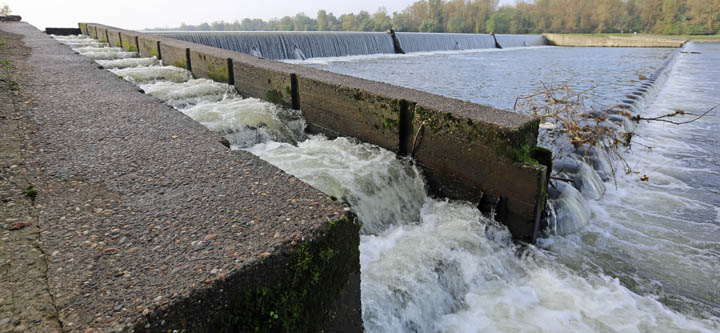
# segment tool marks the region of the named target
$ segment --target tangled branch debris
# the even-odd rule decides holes
[[[644,117],[632,113],[627,105],[599,106],[588,107],[585,103],[585,97],[592,89],[584,91],[574,91],[566,85],[558,87],[549,86],[543,83],[543,89],[535,93],[517,98],[513,107],[514,111],[529,112],[534,116],[541,119],[541,128],[546,129],[550,138],[545,138],[552,146],[559,147],[570,144],[574,150],[567,152],[554,153],[554,159],[573,153],[581,152],[588,154],[595,150],[601,150],[611,157],[621,162],[626,173],[632,173],[633,169],[623,157],[622,152],[631,149],[635,135],[633,124],[637,124],[643,121],[651,122],[656,121],[679,125],[691,123],[707,116],[720,108],[720,104],[698,114],[677,109],[670,113],[655,117]],[[670,119],[694,115],[692,119],[678,121]],[[647,181],[647,176],[643,176],[643,181]],[[559,180],[565,180],[560,177],[553,177]],[[615,176],[614,168],[611,175]]]

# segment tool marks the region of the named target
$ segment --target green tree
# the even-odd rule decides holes
[[[419,25],[416,25],[414,21],[410,16],[410,14],[403,12],[399,13],[395,12],[392,19],[393,28],[398,31],[414,32],[418,31]]]
[[[510,31],[512,15],[512,11],[504,8],[502,8],[490,16],[490,18],[486,22],[486,31],[490,32],[501,33],[509,33]]]
[[[438,21],[434,19],[428,18],[423,21],[419,28],[420,33],[421,32],[442,32],[442,30],[441,26]]]
[[[388,16],[387,11],[384,7],[381,7],[373,16],[374,25],[372,30],[378,32],[385,31],[392,28],[392,19]]]
[[[5,16],[10,15],[12,11],[11,10],[7,4],[3,4],[1,8],[0,6],[0,16]]]
[[[317,30],[320,31],[325,31],[329,30],[328,27],[328,17],[326,11],[322,9],[318,11],[317,16]]]

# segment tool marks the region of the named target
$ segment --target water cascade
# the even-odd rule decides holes
[[[385,53],[395,53],[391,38],[385,33],[343,32],[167,32],[160,35],[190,42],[224,49],[271,59],[291,59],[304,60],[304,58],[331,57]]]
[[[454,50],[491,49],[496,48],[495,39],[490,34],[470,34],[448,33],[418,33],[398,32],[396,34],[404,51],[411,52],[445,51]],[[538,35],[503,35],[497,34],[496,37],[499,44],[506,48],[530,46],[541,46],[546,45],[544,38]]]
[[[328,139],[323,136],[306,136],[302,131],[304,124],[299,113],[252,99],[241,99],[230,86],[206,80],[187,80],[181,83],[149,80],[140,86],[145,92],[154,95],[218,133],[225,134],[236,149],[246,149],[326,193],[348,201],[364,223],[361,239],[361,281],[364,328],[370,332],[397,331],[650,331],[660,330],[709,332],[720,328],[714,321],[697,319],[668,308],[653,295],[644,295],[633,292],[617,279],[595,269],[575,270],[572,265],[558,262],[545,251],[532,246],[520,247],[512,243],[507,229],[481,213],[471,204],[430,197],[426,191],[423,176],[410,159],[398,159],[394,153],[347,138]],[[588,216],[587,204],[578,203],[577,198],[594,199],[606,191],[589,163],[573,160],[562,165],[562,171],[580,190],[567,183],[556,184],[550,203],[557,215],[574,209]],[[574,233],[569,223],[556,223],[556,234]],[[152,72],[152,66],[137,70]]]
[[[392,36],[388,33],[372,32],[162,32],[156,34],[195,43],[272,59],[295,60],[303,60],[307,58],[330,57],[338,57],[355,55],[392,54],[398,52],[394,45]],[[492,36],[484,34],[396,33],[400,49],[406,52],[444,51],[495,48],[495,42]],[[499,43],[505,47],[540,46],[546,44],[543,36],[521,35],[496,35]]]

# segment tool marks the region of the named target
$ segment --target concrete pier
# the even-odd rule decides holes
[[[13,165],[2,164],[1,192],[3,213],[14,207],[27,207],[27,213],[1,221],[0,290],[28,293],[11,300],[15,307],[0,307],[0,330],[93,332],[138,331],[317,331],[338,326],[354,331],[361,330],[359,287],[359,222],[344,206],[290,175],[246,152],[228,150],[217,135],[120,78],[25,23],[0,23],[0,39],[17,53],[10,58],[5,48],[0,53],[12,66],[14,89],[2,90],[3,112],[0,122],[17,145],[0,145],[13,159]],[[135,35],[102,27],[80,25],[82,31],[127,48],[136,47]],[[15,173],[22,169],[23,181]],[[11,280],[5,276],[26,277]]]

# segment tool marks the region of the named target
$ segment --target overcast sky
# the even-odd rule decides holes
[[[31,23],[41,30],[47,27],[76,27],[78,22],[94,22],[129,29],[141,29],[151,27],[176,27],[181,23],[196,24],[221,20],[229,21],[240,20],[244,18],[256,18],[269,19],[288,15],[293,16],[301,11],[314,18],[319,9],[324,9],[337,15],[350,12],[365,10],[372,13],[383,5],[389,13],[402,10],[414,1],[408,0],[279,0],[114,0],[0,0],[0,4],[7,3],[15,15],[21,15],[24,21]],[[501,0],[501,3],[513,3],[513,0]]]

